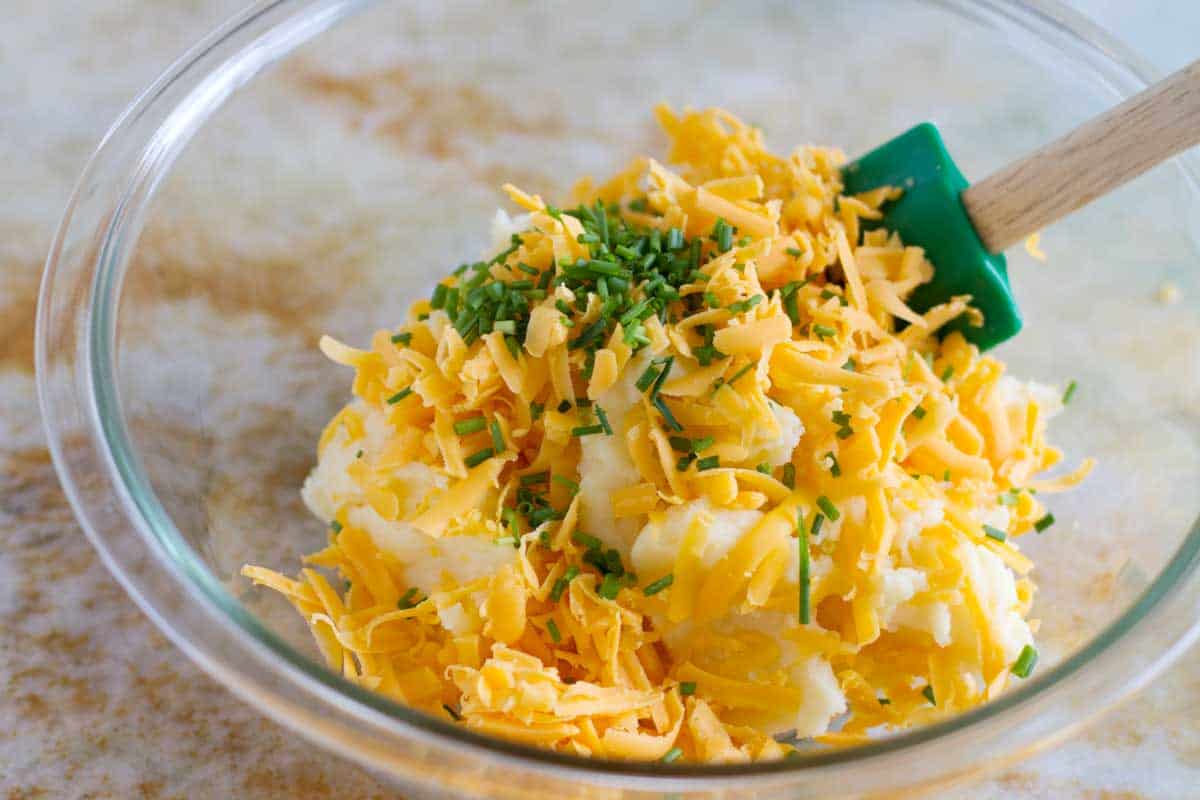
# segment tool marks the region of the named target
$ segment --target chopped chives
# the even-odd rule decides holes
[[[707,449],[713,445],[716,440],[711,436],[696,439],[692,441],[692,451],[698,453]]]
[[[390,337],[390,341],[394,344],[402,344],[408,346],[411,342],[412,336],[412,332],[405,332],[401,333],[395,334]]]
[[[757,472],[767,475],[771,475],[772,471],[770,464],[766,462],[763,462],[758,464],[755,468]]]
[[[436,310],[441,309],[445,306],[448,291],[450,287],[440,282],[435,288],[432,296],[430,305],[432,309]]]
[[[726,309],[735,314],[744,313],[751,310],[763,300],[763,295],[755,295],[745,300],[730,304]]]
[[[684,681],[679,684],[679,691],[682,696],[688,696],[692,695],[696,692],[697,684],[693,681]]]
[[[577,544],[583,546],[588,550],[598,550],[602,548],[602,543],[600,539],[590,534],[580,531],[574,531],[571,535],[571,540]]]
[[[606,414],[603,408],[598,405],[594,405],[594,412],[605,434],[610,436],[613,435],[613,431]]]
[[[1038,651],[1031,645],[1027,643],[1023,648],[1011,669],[1011,673],[1021,678],[1027,678],[1032,672],[1038,660]]]
[[[788,247],[785,252],[795,258],[800,258],[803,254],[803,252],[797,248],[793,247]]]
[[[1067,386],[1062,396],[1062,401],[1063,405],[1069,404],[1077,388],[1077,383],[1075,380],[1071,380]]]
[[[416,599],[419,592],[419,587],[411,587],[399,598],[398,605],[398,610],[407,610],[413,608],[426,598]]]
[[[692,448],[692,440],[681,436],[668,436],[668,442],[674,450],[685,453],[691,452]]]
[[[927,413],[925,409],[921,406],[918,406],[913,410],[912,415],[918,420],[923,420]]]
[[[842,473],[839,462],[835,454],[831,451],[827,451],[824,456],[828,459],[830,465],[829,467],[831,475],[836,478],[841,476]]]
[[[635,384],[636,388],[643,393],[654,384],[659,375],[659,370],[652,365],[647,367]]]
[[[843,364],[841,368],[844,370],[851,372],[856,372],[857,368],[857,364],[853,357],[849,357]]]
[[[557,625],[553,619],[547,619],[546,624],[546,628],[551,638],[552,642],[559,643],[562,637]]]
[[[572,405],[569,400],[563,399],[558,405],[556,410],[560,413],[565,413],[571,409]]]
[[[715,455],[699,459],[696,463],[697,471],[703,471],[719,467],[719,456]]]
[[[752,362],[739,369],[725,384],[730,386],[752,369],[754,368],[755,364]]]
[[[682,249],[684,242],[683,231],[678,228],[673,227],[668,231],[665,245],[667,249],[672,251]]]
[[[717,243],[718,249],[723,253],[728,251],[732,248],[733,242],[733,230],[731,225],[722,218],[719,218],[714,226],[713,235]]]
[[[656,395],[651,402],[662,415],[669,428],[676,431],[682,431],[683,427],[675,418],[661,396]]]
[[[564,573],[554,584],[549,596],[552,602],[558,603],[560,599],[572,580],[579,575],[579,567],[571,565]]]
[[[673,366],[674,360],[674,356],[669,356],[663,361],[661,371],[655,380],[651,389],[651,397],[656,399]]]
[[[464,460],[465,465],[470,468],[477,466],[488,459],[494,456],[493,448],[488,447],[480,450],[466,457]]]
[[[647,585],[643,590],[644,596],[652,596],[664,590],[672,585],[674,580],[673,573],[669,573]]]
[[[521,476],[519,482],[522,487],[547,483],[550,479],[550,474],[547,470],[542,472],[529,474]]]
[[[816,503],[823,513],[832,521],[837,521],[840,517],[840,512],[828,497],[822,495],[817,498]]]
[[[682,757],[683,753],[682,749],[678,747],[672,747],[661,759],[662,763],[670,764]]]
[[[388,398],[387,397],[386,404],[393,405],[398,403],[413,393],[413,389],[411,387],[407,387]]]
[[[811,536],[815,538],[819,535],[826,517],[818,511],[814,516],[811,528]]]
[[[454,422],[453,427],[454,432],[459,435],[469,435],[481,431],[487,427],[487,420],[482,416],[478,416]]]
[[[1004,542],[1007,540],[1008,536],[1007,532],[990,525],[984,524],[982,527],[986,536],[992,539],[1000,542]]]
[[[786,463],[783,468],[782,483],[789,489],[795,489],[795,466],[791,463]]]
[[[343,530],[343,526],[341,522],[335,519],[330,522],[329,525],[330,529],[336,534],[341,532]]]
[[[891,704],[891,700],[885,697],[881,697],[877,699],[880,706],[886,706]]]
[[[564,486],[574,495],[580,491],[580,485],[573,480],[561,475],[555,475],[551,478],[554,482]]]
[[[594,424],[593,425],[579,426],[572,428],[570,432],[572,437],[583,437],[591,435],[601,434],[605,433],[604,425]]]
[[[1055,523],[1055,516],[1051,513],[1047,513],[1033,524],[1037,533],[1041,533],[1050,527]]]
[[[516,322],[513,320],[502,320],[493,323],[493,330],[505,334],[512,335],[516,333]]]
[[[461,721],[462,718],[459,713],[455,711],[452,707],[447,704],[442,703],[442,708],[456,721]]]
[[[519,262],[516,267],[521,271],[532,276],[539,276],[539,270],[523,262]]]
[[[821,324],[814,324],[812,327],[812,331],[820,338],[827,338],[836,336],[836,330],[828,326]]]
[[[796,524],[799,553],[799,623],[808,625],[811,621],[810,594],[810,557],[808,537],[808,533],[803,523],[803,516],[798,514]]]
[[[948,382],[954,373],[954,368],[952,364],[951,366],[947,366],[945,370],[941,374],[940,379],[944,382]]]
[[[932,705],[936,706],[936,702],[933,688],[931,684],[927,684],[922,690],[922,694],[928,701]]]
[[[544,412],[545,406],[539,403],[531,402],[529,406],[531,421],[535,421],[539,419]]]
[[[615,573],[611,572],[605,574],[597,590],[597,594],[601,597],[610,600],[615,600],[619,593],[621,586],[621,582],[620,577]]]
[[[506,445],[502,430],[498,420],[493,419],[489,426],[495,453],[501,453],[506,451]]]

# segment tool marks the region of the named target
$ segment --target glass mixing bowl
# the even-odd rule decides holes
[[[706,767],[585,761],[481,737],[353,686],[323,667],[301,621],[273,592],[252,591],[236,572],[247,561],[291,571],[325,536],[297,495],[323,424],[348,393],[349,375],[316,352],[319,332],[363,343],[450,266],[480,251],[503,180],[560,199],[575,175],[608,173],[634,154],[662,149],[650,112],[654,102],[725,106],[763,127],[777,150],[802,142],[834,143],[857,154],[921,120],[935,119],[966,174],[980,176],[1144,86],[1146,74],[1126,50],[1070,11],[1050,2],[645,3],[622,0],[552,9],[533,3],[405,2],[370,4],[340,0],[262,2],[209,37],[167,71],[115,124],[80,180],[48,260],[38,322],[38,364],[43,411],[61,479],[89,536],[130,594],[176,644],[238,695],[320,744],[363,762],[413,792],[495,796],[864,796],[954,780],[1010,761],[1061,738],[1147,681],[1187,647],[1197,634],[1200,480],[1200,275],[1194,231],[1200,217],[1192,166],[1176,159],[1045,233],[1046,265],[1015,252],[1009,265],[1028,328],[999,352],[1018,376],[1080,386],[1071,407],[1051,428],[1071,463],[1093,454],[1101,466],[1080,490],[1050,500],[1058,525],[1021,541],[1038,565],[1041,666],[1033,679],[973,712],[855,748],[807,751],[781,763]],[[1169,306],[1155,299],[1165,281],[1179,285],[1183,301]]]

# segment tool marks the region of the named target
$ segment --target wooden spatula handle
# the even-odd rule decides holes
[[[960,197],[985,247],[995,254],[1133,178],[1162,161],[1200,142],[1200,61],[1197,61],[1103,114],[966,189]]]

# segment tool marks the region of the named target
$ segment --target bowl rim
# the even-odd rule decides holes
[[[803,753],[795,759],[742,765],[672,765],[592,759],[555,753],[479,734],[412,709],[349,682],[303,654],[261,624],[200,561],[159,502],[127,430],[115,379],[115,332],[121,282],[149,200],[187,141],[236,89],[275,60],[370,3],[366,0],[264,0],[221,26],[173,64],[114,123],[89,162],[66,209],[47,260],[39,301],[36,340],[37,381],[43,422],[57,472],[77,517],[111,572],[158,627],[204,669],[266,713],[344,755],[380,767],[349,746],[346,736],[301,728],[294,698],[305,697],[345,725],[355,721],[399,741],[414,737],[439,747],[465,749],[570,779],[657,790],[746,786],[748,780],[776,781],[852,763],[896,763],[958,734],[985,731],[1008,748],[997,760],[1043,746],[1067,734],[1079,721],[1059,721],[1022,748],[997,731],[1008,724],[1028,725],[1033,708],[1057,694],[1061,703],[1084,690],[1079,675],[1113,665],[1115,645],[1147,641],[1154,621],[1170,639],[1146,658],[1141,671],[1114,688],[1111,674],[1091,717],[1147,682],[1200,636],[1200,622],[1167,624],[1166,607],[1189,603],[1200,567],[1200,527],[1194,525],[1169,562],[1126,610],[1076,652],[995,700],[962,714],[854,747]],[[1057,0],[928,0],[959,14],[1006,20],[1056,48],[1074,47],[1074,56],[1121,95],[1146,84],[1152,72],[1127,47]],[[211,637],[179,630],[142,573],[146,571],[185,590],[211,622],[227,628]],[[83,207],[106,166],[119,161],[126,179],[104,220],[91,220]],[[98,512],[84,485],[97,472],[103,473],[114,507]],[[265,677],[220,649],[232,642],[274,673]],[[84,462],[68,453],[80,431],[69,423],[81,423],[91,449]],[[1186,155],[1175,162],[1194,194],[1198,184],[1194,157]],[[87,278],[86,300],[73,306],[66,295],[79,289],[71,270]],[[283,699],[274,684],[284,678],[296,696]],[[129,546],[148,558],[134,569],[128,559]],[[952,774],[956,765],[944,764],[937,774]]]

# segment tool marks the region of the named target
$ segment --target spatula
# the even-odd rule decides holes
[[[985,318],[982,326],[970,326],[963,318],[953,324],[970,340],[985,350],[1017,334],[1023,323],[1009,284],[1003,250],[1200,141],[1200,64],[1199,60],[1103,114],[970,186],[951,158],[935,125],[924,122],[845,166],[842,173],[848,195],[887,185],[903,187],[904,196],[884,207],[883,227],[897,231],[905,243],[923,247],[936,272],[931,282],[919,287],[910,298],[911,307],[921,312],[956,295],[969,294]]]

